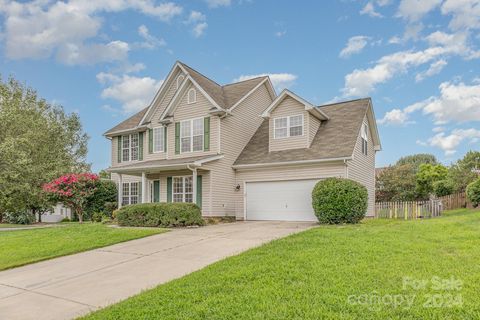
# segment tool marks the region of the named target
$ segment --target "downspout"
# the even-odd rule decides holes
[[[345,159],[343,160],[345,167],[345,178],[348,179],[348,172],[349,174],[348,169],[348,165],[347,161],[349,160]]]
[[[192,171],[192,192],[192,200],[196,205],[197,199],[197,168],[195,167],[190,167],[190,164],[187,164],[187,168]]]

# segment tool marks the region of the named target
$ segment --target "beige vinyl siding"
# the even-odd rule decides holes
[[[320,124],[320,120],[314,116],[309,113],[308,114],[308,120],[309,118],[308,127],[308,133],[309,135],[308,146],[309,148],[319,128]]]
[[[167,153],[165,152],[149,153],[149,130],[147,130],[144,137],[144,159],[145,161],[152,160],[159,160],[166,159],[167,157]],[[158,124],[151,127],[153,128],[158,127],[162,127]],[[168,145],[168,140],[167,142]],[[168,139],[168,135],[167,138]]]
[[[152,114],[151,120],[152,126],[156,126],[157,125],[161,115],[172,99],[175,94],[177,90],[176,82],[179,75],[184,74],[179,71],[177,71],[172,78],[172,82],[166,92],[164,96],[156,106],[154,106],[155,109]]]
[[[345,177],[346,171],[344,162],[332,162],[330,163],[323,163],[311,165],[299,165],[271,167],[265,167],[253,169],[247,169],[237,170],[236,177],[236,184],[239,184],[241,187],[240,191],[234,193],[235,195],[235,215],[238,220],[244,220],[245,182],[260,181],[280,181],[291,180],[314,179],[320,179],[330,177]]]
[[[277,151],[289,149],[293,149],[304,148],[308,147],[308,139],[307,128],[308,114],[305,110],[305,106],[300,103],[296,100],[288,96],[272,111],[269,121],[270,134],[269,135],[269,151]],[[296,115],[303,115],[303,135],[299,136],[274,139],[274,119],[277,118],[292,116]]]
[[[210,116],[209,111],[213,106],[209,100],[197,89],[191,84],[185,91],[183,95],[180,99],[173,115],[174,119],[174,123],[167,126],[167,138],[168,158],[170,159],[217,154],[218,150],[218,128],[220,124],[220,119],[216,116]],[[180,122],[180,121],[204,117],[210,117],[210,150],[205,152],[204,151],[190,152],[175,154],[175,122]],[[187,96],[190,88],[195,88],[196,92],[196,103],[187,104]]]
[[[367,215],[372,216],[374,215],[375,205],[375,153],[371,133],[371,129],[366,116],[363,121],[367,123],[369,128],[368,133],[368,144],[367,157],[362,152],[361,136],[360,131],[358,136],[353,155],[353,160],[347,162],[348,168],[348,178],[358,182],[366,186],[369,195]]]
[[[234,162],[240,153],[249,141],[263,120],[260,116],[263,111],[271,104],[272,100],[266,85],[262,85],[233,110],[231,115],[221,120],[221,148],[224,158],[204,165],[210,170],[211,176],[211,180],[215,182],[211,184],[212,194],[212,215],[217,216],[234,216],[236,211],[236,206],[235,197],[238,192],[234,191],[235,185],[235,171],[231,168]]]
[[[118,137],[113,137],[111,140],[111,165],[112,167],[118,165]]]

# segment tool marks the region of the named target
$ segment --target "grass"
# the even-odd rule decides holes
[[[92,223],[79,224],[77,223],[68,223],[61,227],[47,228],[32,228],[32,230],[5,231],[0,233],[0,270],[3,270],[39,261],[80,252],[102,247],[113,244],[165,232],[166,229],[117,228],[113,228],[102,224]]]
[[[31,227],[35,227],[32,225],[26,225],[16,224],[0,223],[0,229],[3,228],[18,228]]]
[[[145,292],[105,309],[95,312],[83,318],[87,320],[102,319],[476,319],[480,318],[480,211],[458,210],[440,218],[414,221],[368,220],[358,225],[338,226],[323,226],[279,240],[216,263],[196,272]],[[434,290],[439,279],[452,279],[461,283],[459,290]],[[424,281],[425,287],[402,286],[405,279]],[[382,297],[381,303],[362,303],[362,297]],[[390,299],[400,300],[404,299],[402,304],[392,305]],[[407,298],[413,302],[409,307],[406,302]]]

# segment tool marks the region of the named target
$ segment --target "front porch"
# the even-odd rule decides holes
[[[219,159],[222,156],[198,157],[148,161],[109,168],[108,171],[112,173],[112,180],[116,181],[118,186],[118,201],[119,207],[126,205],[138,203],[167,202],[187,202],[197,204],[201,209],[203,215],[207,215],[211,210],[211,202],[210,171],[201,166],[205,163]]]

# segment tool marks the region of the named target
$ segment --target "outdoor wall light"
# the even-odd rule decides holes
[[[235,191],[239,191],[241,187],[240,184],[237,184],[235,187]]]

